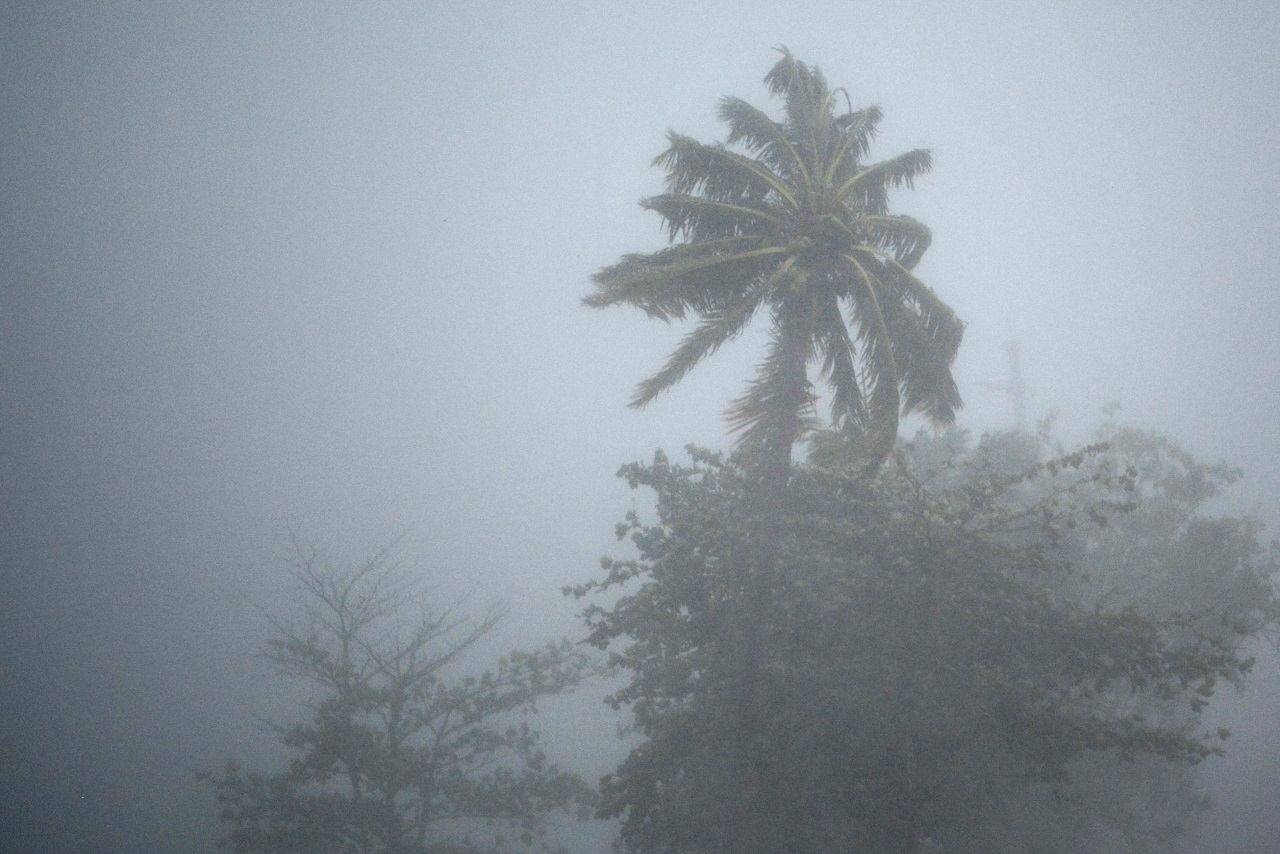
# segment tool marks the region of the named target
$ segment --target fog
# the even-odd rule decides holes
[[[749,333],[641,413],[625,407],[635,383],[655,371],[681,332],[628,311],[581,308],[592,273],[626,253],[662,247],[658,218],[635,205],[662,182],[651,163],[670,127],[707,141],[724,138],[714,105],[729,93],[773,109],[760,81],[783,43],[863,104],[886,111],[872,157],[930,147],[934,170],[891,204],[930,225],[935,241],[917,272],[968,324],[955,372],[965,403],[959,422],[976,433],[1012,426],[1005,342],[1020,341],[1029,418],[1057,413],[1056,433],[1069,444],[1086,438],[1115,401],[1121,421],[1168,434],[1202,458],[1240,465],[1246,476],[1222,507],[1254,513],[1280,531],[1280,100],[1280,12],[1267,3],[524,3],[7,3],[0,5],[3,203],[0,236],[0,847],[17,851],[210,851],[218,832],[213,795],[192,777],[231,758],[278,755],[256,716],[286,715],[297,698],[255,657],[286,584],[281,557],[291,525],[339,561],[355,561],[403,532],[398,561],[477,604],[510,603],[499,647],[581,634],[576,608],[559,590],[594,574],[634,496],[613,475],[620,464],[690,444],[729,448],[722,410],[751,374],[763,336]],[[1280,831],[1275,659],[1264,654],[1254,687],[1215,712],[1237,730],[1230,754],[1207,770],[1220,802],[1206,851],[1253,852]],[[613,714],[601,704],[598,718],[548,719],[542,726],[582,772],[596,777],[620,756]]]

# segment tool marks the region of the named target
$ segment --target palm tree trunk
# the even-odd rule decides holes
[[[777,626],[771,605],[776,600],[780,543],[785,535],[785,518],[793,448],[801,433],[804,407],[810,402],[806,370],[809,348],[806,341],[787,342],[787,370],[790,389],[772,434],[751,480],[757,483],[747,507],[757,521],[755,544],[749,553],[750,565],[743,589],[741,686],[737,711],[739,796],[729,834],[734,852],[770,852],[776,849],[776,835],[787,831],[771,818],[769,808],[777,800],[782,778],[768,707],[771,690],[764,670],[771,640]]]

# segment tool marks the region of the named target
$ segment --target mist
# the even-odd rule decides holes
[[[652,163],[671,128],[706,141],[724,138],[714,105],[727,94],[772,107],[760,79],[783,45],[886,115],[872,156],[929,147],[934,169],[891,203],[931,227],[934,241],[917,272],[968,324],[954,373],[965,402],[958,423],[975,434],[1013,427],[1005,342],[1020,342],[1027,414],[1069,444],[1085,441],[1115,403],[1118,421],[1167,434],[1202,458],[1240,466],[1245,478],[1216,505],[1280,529],[1280,136],[1280,12],[1263,3],[881,3],[606,4],[13,2],[0,4],[3,203],[0,213],[0,788],[0,847],[17,851],[214,851],[217,804],[193,775],[234,757],[284,760],[263,718],[288,717],[300,700],[256,655],[271,629],[263,614],[288,604],[283,561],[292,529],[340,562],[355,562],[400,536],[395,559],[453,598],[509,604],[495,650],[583,634],[578,605],[560,592],[594,574],[634,496],[613,474],[621,464],[691,444],[729,450],[723,410],[754,372],[764,334],[747,333],[642,412],[626,408],[635,384],[655,371],[685,329],[579,305],[595,272],[627,252],[653,252],[666,243],[658,219],[635,204],[661,187]],[[1198,851],[1258,852],[1280,832],[1277,659],[1265,646],[1248,691],[1219,691],[1212,716],[1235,731],[1228,754],[1204,770],[1217,803]],[[593,780],[620,761],[619,716],[582,691],[558,719],[552,703],[538,723],[568,764]]]

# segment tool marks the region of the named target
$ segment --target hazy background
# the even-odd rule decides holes
[[[956,373],[967,402],[960,421],[976,431],[1012,426],[1003,342],[1021,340],[1033,420],[1057,409],[1063,439],[1083,440],[1115,400],[1125,421],[1171,434],[1198,455],[1242,465],[1247,477],[1225,508],[1251,510],[1280,526],[1280,10],[1266,2],[301,3],[0,2],[0,849],[19,851],[206,851],[217,831],[212,797],[191,776],[234,755],[264,763],[276,754],[253,714],[287,713],[289,694],[253,656],[267,629],[256,607],[278,601],[286,525],[352,561],[408,528],[400,559],[480,604],[502,597],[513,605],[503,644],[531,644],[578,627],[558,588],[592,575],[632,497],[612,476],[619,464],[689,443],[726,447],[721,411],[752,371],[759,338],[748,335],[641,414],[623,407],[634,383],[656,369],[679,333],[624,310],[596,313],[578,307],[593,272],[625,253],[661,246],[658,219],[635,205],[661,185],[650,164],[670,127],[707,140],[724,136],[713,115],[718,97],[734,93],[772,110],[760,81],[783,43],[849,90],[855,107],[877,102],[887,111],[874,157],[932,147],[936,169],[893,206],[930,224],[936,239],[919,272],[969,324]],[[1239,731],[1233,755],[1212,770],[1224,809],[1207,852],[1266,851],[1280,832],[1275,670],[1267,661],[1256,689],[1221,715]],[[569,759],[594,776],[618,750],[604,709],[598,723],[548,721],[557,743],[577,742]]]

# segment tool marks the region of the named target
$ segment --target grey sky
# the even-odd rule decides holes
[[[670,127],[707,140],[721,137],[715,101],[730,93],[769,106],[760,81],[782,43],[849,89],[855,106],[878,102],[887,113],[873,156],[931,147],[935,171],[893,202],[935,232],[920,273],[969,324],[957,367],[966,425],[978,431],[1011,424],[1009,400],[984,385],[1005,379],[1004,341],[1021,340],[1033,418],[1058,409],[1065,439],[1083,439],[1106,403],[1120,401],[1122,420],[1171,434],[1200,455],[1241,464],[1248,474],[1237,501],[1280,526],[1280,114],[1280,12],[1268,3],[425,3],[28,3],[0,2],[0,266],[0,584],[0,694],[14,709],[0,728],[6,784],[66,802],[68,840],[105,826],[128,842],[181,833],[147,814],[149,773],[186,785],[186,763],[217,763],[256,736],[247,715],[270,689],[245,677],[262,627],[246,604],[278,589],[275,555],[286,520],[350,559],[411,526],[405,554],[456,585],[513,601],[512,629],[534,639],[576,627],[558,588],[591,574],[631,496],[611,477],[620,463],[688,444],[727,445],[721,411],[752,371],[759,337],[746,336],[641,414],[624,408],[632,386],[657,368],[679,332],[623,310],[595,313],[577,306],[592,273],[624,253],[660,247],[658,220],[635,205],[661,185],[650,164]]]

